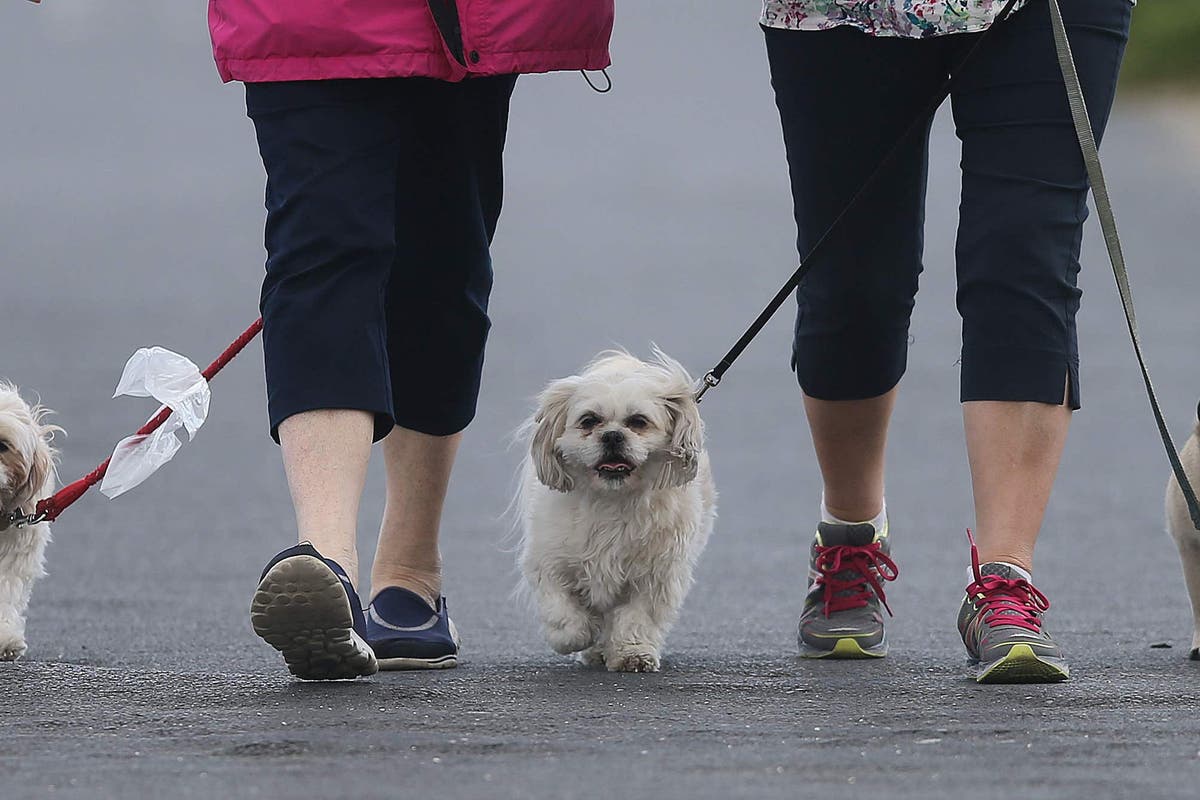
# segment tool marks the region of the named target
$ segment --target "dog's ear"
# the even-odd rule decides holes
[[[550,384],[539,397],[539,407],[533,419],[534,428],[530,451],[539,481],[547,487],[560,492],[569,492],[573,487],[573,480],[567,471],[565,462],[556,442],[565,431],[570,401],[576,389],[578,381],[572,378],[563,378]]]
[[[41,419],[48,412],[39,406],[32,409],[36,434],[26,478],[16,494],[17,505],[27,512],[32,512],[33,501],[38,500],[53,473],[55,452],[52,446],[53,433],[63,430],[57,426],[42,424]]]
[[[670,442],[669,449],[655,454],[654,459],[656,470],[652,475],[652,486],[657,489],[680,487],[695,479],[703,446],[704,430],[691,378],[681,364],[656,348],[654,352],[655,361],[667,376],[667,384],[661,398],[668,413]]]

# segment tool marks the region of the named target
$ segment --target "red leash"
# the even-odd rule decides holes
[[[15,522],[19,526],[23,524],[33,524],[43,521],[53,521],[67,508],[75,502],[89,489],[102,480],[111,460],[111,456],[84,477],[62,488],[55,494],[38,502],[34,514]],[[209,382],[219,372],[253,340],[262,329],[262,320],[260,317],[247,329],[200,374]],[[172,413],[170,409],[165,407],[137,431],[135,435],[143,436],[149,434],[161,426]]]

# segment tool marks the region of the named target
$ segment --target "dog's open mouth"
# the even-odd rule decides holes
[[[622,459],[610,459],[604,461],[597,465],[596,469],[600,476],[606,478],[623,478],[627,476],[634,470],[634,466],[628,462]]]

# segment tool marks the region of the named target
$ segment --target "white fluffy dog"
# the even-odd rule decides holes
[[[16,660],[25,653],[25,615],[34,581],[44,574],[44,550],[50,539],[49,524],[43,523],[20,528],[9,527],[9,515],[15,511],[25,514],[33,511],[37,501],[51,494],[54,484],[52,437],[59,427],[42,423],[49,411],[38,405],[30,406],[20,396],[16,388],[0,382],[0,661]]]
[[[693,568],[711,532],[715,517],[716,492],[703,442],[704,433],[690,377],[679,363],[657,350],[649,363],[623,352],[603,352],[579,374],[552,382],[540,395],[538,411],[527,425],[532,434],[518,501],[523,529],[519,565],[535,598],[548,644],[560,654],[576,653],[583,664],[604,665],[611,671],[657,672],[664,643],[691,583]]]
[[[1169,479],[1166,496],[1166,517],[1168,530],[1177,543],[1183,565],[1186,583],[1190,596],[1194,620],[1194,631],[1190,654],[1191,659],[1200,661],[1200,533],[1193,524],[1177,480],[1173,474]],[[1180,452],[1180,460],[1193,488],[1200,488],[1200,420],[1196,428]]]

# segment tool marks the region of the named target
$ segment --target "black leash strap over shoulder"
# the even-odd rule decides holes
[[[906,141],[930,118],[950,95],[958,76],[979,50],[1010,16],[1018,0],[1008,0],[993,24],[984,32],[942,84],[926,106],[917,114],[878,165],[801,261],[793,274],[719,363],[705,375],[696,395],[698,403],[708,390],[717,386],[727,371],[798,286],[833,233],[859,204],[863,198],[897,157]]]

